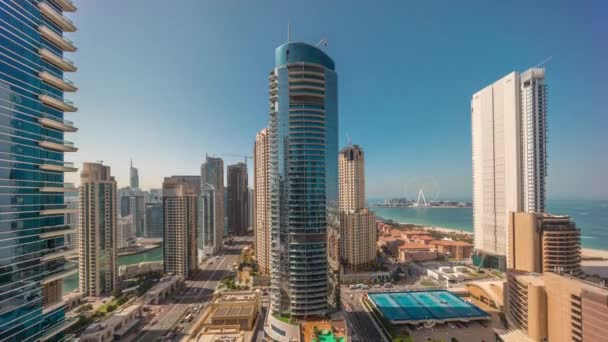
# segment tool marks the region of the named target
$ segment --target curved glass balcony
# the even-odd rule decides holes
[[[38,30],[42,37],[46,39],[64,51],[73,52],[77,50],[73,42],[67,38],[63,36],[58,34],[54,31],[45,25],[38,26]]]
[[[77,10],[77,8],[71,0],[54,0],[55,3],[65,12],[73,12]]]
[[[60,56],[45,48],[40,48],[38,51],[40,55],[43,59],[59,68],[64,71],[69,72],[74,72],[78,70],[74,63],[70,60],[62,56]]]
[[[39,191],[44,193],[51,192],[77,192],[78,190],[73,183],[64,183],[63,186],[45,186],[40,188]]]
[[[79,169],[75,167],[73,163],[69,162],[65,162],[62,164],[42,164],[38,167],[42,170],[46,171],[65,172],[75,172]]]
[[[58,99],[49,95],[45,94],[40,94],[39,96],[39,100],[44,104],[65,112],[73,112],[77,111],[77,109],[73,104],[71,101],[64,99]]]
[[[43,140],[38,143],[41,147],[57,151],[64,152],[75,152],[79,149],[75,147],[73,143],[67,141],[63,141],[63,143],[59,143],[51,141],[45,140]]]
[[[75,132],[79,129],[73,126],[73,122],[66,120],[58,121],[62,119],[57,118],[43,117],[42,117],[38,118],[38,122],[44,126],[59,130],[65,132]]]
[[[49,4],[43,1],[38,3],[39,10],[43,15],[54,23],[58,26],[64,31],[68,32],[72,32],[76,31],[76,27],[72,21],[57,11]]]
[[[61,78],[54,75],[46,71],[40,71],[39,74],[40,79],[45,82],[63,91],[68,92],[74,92],[78,90],[78,89],[73,82],[65,78]]]

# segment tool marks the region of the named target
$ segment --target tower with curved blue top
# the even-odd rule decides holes
[[[275,49],[275,67],[269,74],[269,120],[271,241],[271,309],[273,314],[289,315],[302,318],[326,314],[328,309],[328,278],[326,233],[330,208],[337,205],[338,155],[338,123],[337,76],[333,60],[319,48],[304,43],[289,42]]]

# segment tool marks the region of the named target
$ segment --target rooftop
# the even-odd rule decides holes
[[[466,321],[483,319],[484,320],[490,319],[490,315],[474,305],[467,302],[446,290],[437,290],[435,291],[414,291],[383,293],[374,293],[368,294],[369,299],[385,318],[396,324],[402,323],[415,324],[427,322],[444,323],[451,321]]]
[[[465,247],[472,247],[473,245],[469,243],[463,241],[451,240],[434,240],[429,242],[429,244],[444,246],[448,246]]]
[[[429,246],[422,243],[408,242],[407,241],[404,245],[399,247],[400,250],[418,250],[422,249],[427,250],[429,249]]]

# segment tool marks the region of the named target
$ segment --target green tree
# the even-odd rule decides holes
[[[112,296],[114,296],[116,298],[120,298],[122,295],[122,290],[119,288],[115,288],[112,292]]]

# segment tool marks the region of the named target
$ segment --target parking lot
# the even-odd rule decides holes
[[[478,322],[463,323],[457,322],[455,323],[437,325],[431,328],[417,327],[410,329],[410,334],[415,342],[425,342],[429,339],[451,342],[453,338],[459,341],[476,342],[484,342],[495,341],[493,330],[489,324],[485,326]]]

